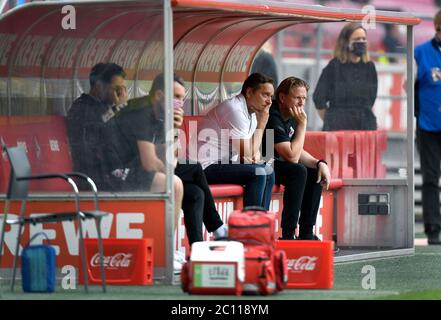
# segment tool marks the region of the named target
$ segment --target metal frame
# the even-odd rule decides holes
[[[407,167],[408,197],[408,202],[407,206],[408,210],[409,226],[409,232],[413,238],[415,227],[415,219],[414,182],[414,148],[415,150],[414,135],[415,131],[413,118],[414,120],[414,62],[414,44],[413,27],[408,25],[407,30],[407,81],[406,83],[407,97]],[[414,242],[408,244],[408,246],[414,248]]]
[[[3,11],[6,6],[7,0],[0,0],[0,15],[2,15]]]
[[[174,188],[174,154],[172,146],[173,144],[173,108],[165,108],[166,148],[167,146],[166,155],[167,162],[166,165],[166,193],[168,197],[166,200],[166,248],[166,263],[165,278],[167,283],[173,283],[173,255],[175,251],[174,232],[175,228],[174,221],[174,197],[175,193]],[[165,106],[172,106],[173,102],[173,17],[172,8],[170,0],[165,0],[163,9],[164,13],[164,70]]]

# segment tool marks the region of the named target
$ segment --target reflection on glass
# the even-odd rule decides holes
[[[0,132],[2,141],[9,146],[22,145],[26,148],[34,173],[81,171],[91,176],[101,191],[138,191],[147,192],[151,189],[144,173],[137,173],[133,164],[139,158],[137,149],[121,140],[116,119],[125,106],[128,99],[148,94],[154,76],[163,70],[164,61],[163,20],[163,2],[158,0],[144,1],[141,9],[138,5],[123,10],[118,6],[89,5],[88,10],[77,11],[77,29],[65,30],[60,28],[60,16],[48,15],[36,20],[20,20],[21,10],[16,11],[10,20],[10,26],[6,25],[7,33],[0,35],[0,41],[4,46],[1,51],[7,67],[0,69],[0,73],[5,72],[0,79]],[[117,65],[123,71],[114,73],[107,71],[95,73],[91,72],[98,64]],[[50,183],[40,188],[34,189],[56,192],[70,190],[57,183]],[[18,29],[13,26],[19,19],[22,28]],[[19,33],[22,29],[28,32],[24,35]],[[164,192],[158,189],[154,192]]]

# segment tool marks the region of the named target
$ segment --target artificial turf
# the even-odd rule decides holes
[[[54,294],[34,294],[23,293],[19,285],[14,293],[9,292],[6,285],[2,285],[1,299],[32,299],[39,300],[54,299],[58,300],[107,299],[121,300],[130,299],[165,300],[171,299],[176,300],[194,299],[199,300],[205,299],[216,300],[230,299],[239,300],[243,299],[270,300],[286,299],[317,300],[330,300],[391,299],[441,299],[441,246],[416,246],[415,256],[410,256],[336,264],[334,271],[334,288],[327,290],[285,290],[275,295],[267,296],[229,296],[189,295],[182,292],[180,286],[156,284],[152,286],[108,286],[108,293],[102,294],[100,286],[92,286],[88,295],[81,286],[73,290],[64,290],[59,286]],[[375,289],[363,289],[362,282],[366,274],[361,272],[364,265],[372,265],[375,269]]]

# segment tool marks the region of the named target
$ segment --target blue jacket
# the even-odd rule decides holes
[[[417,115],[418,127],[424,130],[434,132],[441,131],[441,51],[435,39],[429,41],[422,44],[415,48],[415,58],[418,68],[417,78],[416,80],[418,112]]]

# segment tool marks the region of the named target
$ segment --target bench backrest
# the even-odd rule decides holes
[[[68,142],[66,129],[65,118],[61,116],[4,116],[0,118],[0,141],[10,147],[20,145],[25,147],[32,169],[33,174],[53,172],[68,172],[72,171],[72,162]],[[67,191],[71,189],[65,182],[56,180],[47,181],[33,181],[30,186],[30,191]],[[5,154],[2,154],[2,158],[0,162],[0,191],[5,192],[7,187],[10,171],[10,166]]]

